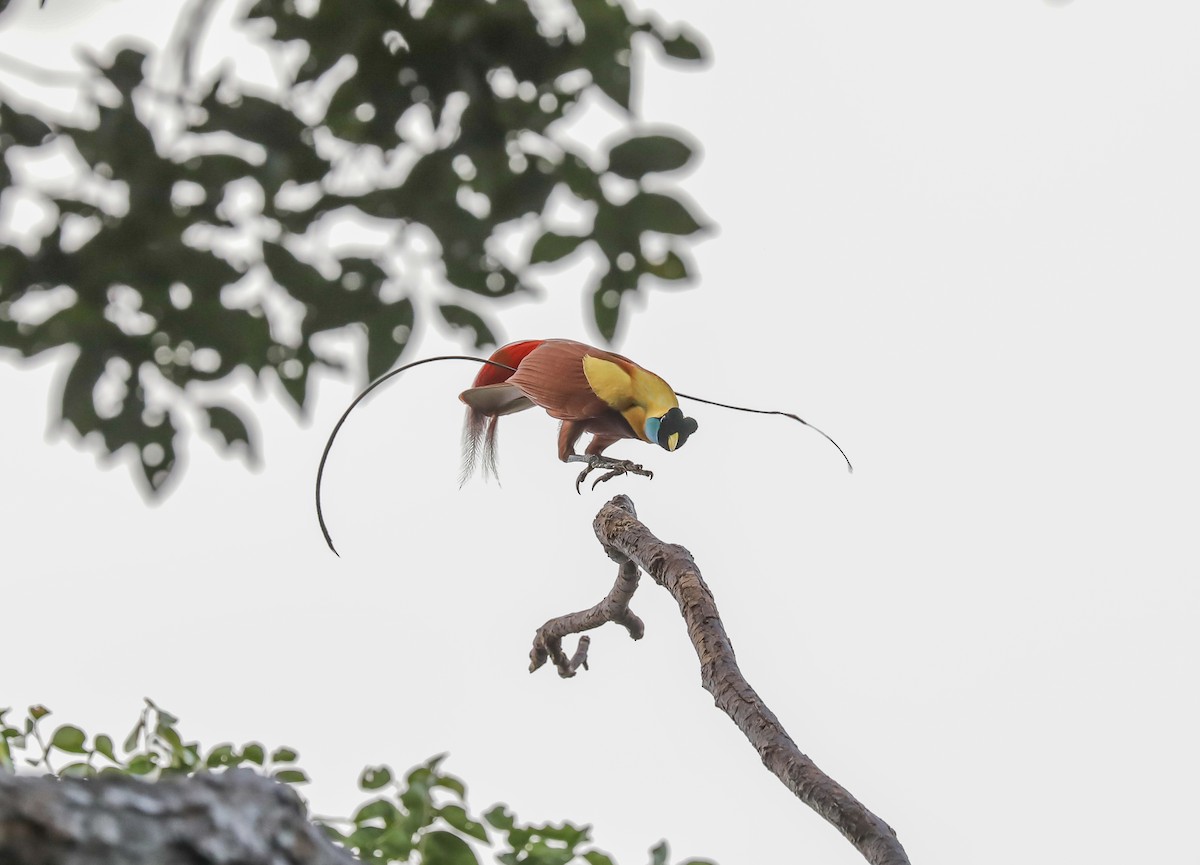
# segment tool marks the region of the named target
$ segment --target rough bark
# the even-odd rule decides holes
[[[621,565],[616,585],[607,598],[590,610],[549,620],[536,634],[531,670],[545,662],[547,645],[561,676],[573,675],[578,665],[586,666],[586,636],[574,658],[568,661],[561,651],[561,639],[568,634],[600,626],[607,612],[632,616],[628,609],[639,567],[676,599],[700,663],[702,686],[713,695],[716,705],[727,713],[757,751],[765,766],[796,796],[838,829],[872,865],[908,865],[909,860],[894,831],[802,753],[778,720],[742,675],[713,597],[690,553],[684,547],[659,540],[638,520],[631,499],[621,494],[605,505],[594,520],[594,529],[607,554]]]
[[[548,658],[553,661],[560,675],[565,678],[573,676],[579,667],[587,668],[587,653],[590,641],[587,636],[581,636],[575,655],[568,659],[562,649],[562,640],[565,636],[596,628],[607,622],[614,622],[626,628],[631,638],[638,641],[644,634],[644,624],[628,606],[637,587],[640,574],[637,565],[625,560],[620,565],[614,587],[604,599],[590,609],[557,617],[548,621],[538,629],[530,655],[531,659],[530,672],[534,671],[544,664]]]
[[[290,788],[242,768],[221,773],[166,779],[151,783],[121,776],[104,776],[85,780],[0,774],[0,863],[7,865],[355,865],[356,859],[334,845],[308,820],[299,798]]]

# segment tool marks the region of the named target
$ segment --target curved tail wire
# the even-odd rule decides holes
[[[324,517],[321,501],[321,485],[326,462],[337,434],[354,408],[375,389],[388,380],[402,372],[421,365],[437,361],[456,360],[469,361],[515,371],[515,367],[487,359],[463,355],[446,355],[427,358],[409,363],[383,374],[360,392],[345,410],[335,425],[324,448],[319,464],[315,487],[315,496],[316,508],[320,529],[329,548],[340,557],[334,545]]]
[[[795,414],[782,411],[757,409],[726,404],[689,395],[676,391],[676,396],[711,405],[751,413],[783,416],[794,420],[814,430],[825,438],[838,449],[847,464],[849,472],[853,474],[853,466],[845,452],[837,442],[819,428],[804,420]]]
[[[321,501],[321,485],[327,460],[335,439],[352,410],[374,390],[388,380],[405,371],[428,363],[452,360],[463,360],[500,368],[513,372],[516,368],[507,364],[488,359],[465,355],[442,355],[418,360],[389,371],[372,382],[360,392],[344,411],[331,432],[320,459],[315,486],[315,502],[319,525],[326,543],[335,554],[340,556],[334,545],[324,517]],[[676,396],[710,405],[744,412],[787,417],[813,429],[833,444],[842,455],[851,474],[854,470],[851,462],[843,449],[825,432],[792,413],[782,411],[757,409],[726,404],[694,396],[677,391]],[[494,436],[494,427],[487,432]]]

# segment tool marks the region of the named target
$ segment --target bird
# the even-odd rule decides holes
[[[411,369],[440,361],[465,361],[482,365],[471,386],[458,397],[468,407],[463,432],[463,465],[459,483],[465,483],[481,460],[485,475],[498,476],[496,451],[498,418],[537,406],[561,422],[557,453],[562,462],[587,464],[575,481],[576,492],[592,470],[605,470],[592,482],[592,487],[625,473],[653,477],[640,463],[606,457],[603,452],[619,440],[630,439],[655,444],[671,453],[683,446],[698,429],[697,421],[685,415],[679,406],[679,398],[741,412],[785,417],[813,429],[835,446],[853,473],[853,467],[844,450],[829,435],[792,412],[735,406],[676,391],[661,377],[625,356],[569,339],[520,340],[500,347],[488,358],[465,355],[444,355],[419,359],[390,370],[374,380],[351,401],[330,432],[318,464],[315,489],[317,519],[327,545],[337,555],[324,515],[321,500],[322,479],[336,436],[356,406],[387,381]],[[582,455],[574,449],[585,432],[592,436]]]
[[[653,473],[637,463],[604,456],[603,451],[620,440],[632,439],[655,444],[670,452],[682,447],[698,428],[698,422],[682,413],[677,394],[664,379],[625,356],[569,339],[546,339],[514,341],[495,350],[478,372],[471,387],[458,396],[467,407],[463,430],[463,483],[472,474],[477,463],[482,462],[484,474],[497,475],[496,436],[499,417],[539,406],[561,423],[558,439],[558,458],[565,463],[580,462],[587,464],[576,480],[576,491],[592,470],[606,470],[593,481],[592,488],[621,474],[635,474],[653,478]],[[576,444],[586,432],[592,436],[582,455],[576,452]]]

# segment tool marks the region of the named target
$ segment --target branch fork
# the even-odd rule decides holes
[[[580,667],[587,670],[587,657],[590,639],[587,635],[581,636],[574,655],[568,658],[562,648],[563,637],[599,627],[607,622],[613,622],[624,627],[632,639],[639,640],[644,634],[644,623],[630,608],[629,604],[638,585],[640,572],[636,564],[616,550],[606,550],[619,565],[617,577],[612,589],[605,598],[589,609],[557,617],[548,621],[537,630],[530,655],[530,672],[534,672],[549,660],[553,661],[560,677],[571,678]]]
[[[909,865],[908,858],[893,829],[815,765],[799,748],[742,675],[713,597],[690,553],[682,546],[662,542],[638,519],[631,499],[620,494],[603,506],[592,525],[606,554],[619,565],[616,581],[606,597],[590,609],[550,619],[537,630],[531,652],[531,673],[552,660],[561,678],[573,677],[580,667],[586,670],[590,637],[582,635],[574,654],[568,658],[562,647],[563,638],[613,622],[624,626],[634,640],[642,638],[645,626],[629,607],[642,570],[673,596],[678,604],[700,663],[702,686],[713,695],[716,705],[734,721],[768,768],[797,797],[839,830],[872,865]]]

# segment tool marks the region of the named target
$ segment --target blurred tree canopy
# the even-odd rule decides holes
[[[61,421],[110,452],[135,450],[148,491],[158,492],[171,477],[188,430],[210,430],[223,445],[255,457],[257,445],[244,409],[228,403],[228,385],[239,370],[277,383],[300,412],[306,407],[313,368],[343,368],[327,339],[350,328],[365,336],[365,370],[372,379],[392,366],[428,319],[462,330],[477,349],[493,345],[497,300],[530,292],[535,266],[565,259],[587,245],[600,260],[588,283],[594,326],[607,341],[615,337],[625,294],[692,275],[685,238],[703,229],[702,221],[668,181],[653,176],[684,168],[696,149],[682,133],[642,125],[634,111],[638,39],[657,45],[662,56],[695,65],[706,57],[700,38],[614,0],[361,1],[259,0],[241,10],[237,25],[262,43],[279,75],[276,87],[254,85],[235,74],[233,63],[201,77],[191,67],[214,0],[190,0],[180,13],[179,39],[153,53],[135,46],[90,59],[91,71],[78,82],[83,112],[66,118],[0,89],[0,211],[41,215],[0,231],[0,345],[28,357],[62,346],[76,346],[61,392]],[[593,96],[611,104],[622,118],[622,129],[594,153],[562,132]]]

